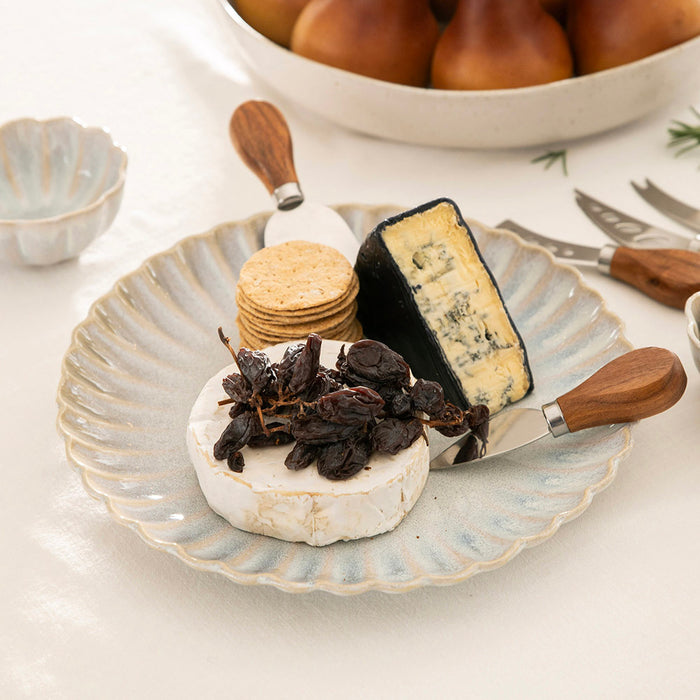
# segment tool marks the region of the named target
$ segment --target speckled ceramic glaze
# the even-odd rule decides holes
[[[0,260],[17,264],[42,265],[52,264],[76,256],[111,225],[120,207],[126,173],[127,159],[125,151],[114,143],[109,133],[100,128],[84,126],[73,119],[65,117],[42,121],[23,119],[7,123],[0,128]]]
[[[477,148],[499,148],[529,146],[568,140],[601,132],[637,119],[683,95],[691,95],[700,84],[700,37],[630,64],[588,75],[537,86],[514,89],[468,91],[429,90],[386,82],[352,73],[309,60],[273,43],[246,24],[227,0],[219,0],[228,18],[232,33],[250,67],[279,93],[330,120],[348,128],[389,139],[429,145]]]
[[[116,519],[137,531],[149,545],[171,552],[194,567],[218,572],[239,583],[272,585],[294,593],[318,589],[344,594],[375,590],[399,592],[430,584],[450,584],[504,564],[524,548],[544,541],[564,522],[582,514],[596,492],[608,485],[631,444],[631,426],[613,426],[545,440],[480,465],[431,473],[416,506],[395,530],[377,537],[319,547],[282,541],[237,530],[208,507],[188,457],[185,434],[190,409],[205,382],[231,359],[216,335],[219,324],[235,339],[235,290],[237,275],[245,260],[261,246],[266,214],[185,239],[169,251],[154,256],[95,303],[76,331],[64,360],[58,393],[59,429],[65,439],[68,461],[78,470],[89,493],[103,501]],[[524,243],[513,234],[469,222],[526,344],[535,380],[535,391],[518,405],[540,405],[568,390],[611,359],[630,349],[619,320],[574,269],[557,263],[547,251]],[[385,217],[399,212],[399,207],[342,205],[336,208],[357,234],[363,235]]]
[[[690,344],[691,352],[696,367],[700,372],[700,291],[691,296],[687,301],[685,307],[685,312],[687,323],[687,332]]]

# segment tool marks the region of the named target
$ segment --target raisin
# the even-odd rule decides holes
[[[412,411],[410,397],[402,392],[396,395],[391,401],[390,410],[391,414],[398,417],[404,417],[409,415]]]
[[[252,389],[250,384],[241,374],[232,374],[225,377],[222,382],[223,389],[228,396],[236,402],[245,403],[252,397]]]
[[[338,383],[334,377],[326,370],[321,369],[306,390],[302,393],[300,397],[303,401],[310,402],[316,401],[327,394],[341,389],[342,385]]]
[[[488,406],[480,403],[469,408],[467,412],[468,416],[468,423],[471,430],[483,443],[487,442],[489,431],[489,418],[490,414]]]
[[[460,448],[452,463],[456,464],[472,461],[480,457],[481,455],[478,440],[473,434],[468,435],[464,444]]]
[[[469,422],[469,414],[452,404],[446,403],[444,408],[436,415],[431,417],[438,421],[434,426],[437,431],[446,436],[453,437],[461,435],[465,433],[470,429]]]
[[[321,397],[318,401],[317,406],[318,415],[324,420],[332,422],[353,425],[361,425],[374,420],[381,413],[385,402],[377,392],[365,387],[350,388],[338,390]]]
[[[345,359],[338,368],[354,384],[362,383],[362,378],[374,384],[389,384],[408,388],[410,381],[410,370],[408,365],[401,356],[382,343],[372,340],[361,340],[351,346],[347,352]]]
[[[371,454],[371,443],[365,436],[359,436],[355,438],[337,442],[322,446],[319,453],[317,466],[319,474],[331,480],[343,480],[351,477],[363,469],[368,462]]]
[[[388,417],[376,425],[371,432],[371,445],[374,450],[384,453],[395,454],[409,446],[424,434],[423,424],[419,419],[415,418],[404,420],[394,417]]]
[[[288,469],[297,471],[306,468],[315,460],[320,448],[318,446],[299,442],[297,442],[289,453],[285,459],[285,464]]]
[[[304,348],[304,344],[299,343],[287,347],[284,353],[282,360],[274,366],[277,376],[279,385],[283,390],[287,388],[292,377],[296,361]]]
[[[226,459],[231,453],[236,452],[246,445],[252,436],[261,430],[257,415],[250,411],[246,411],[232,420],[224,430],[219,440],[215,443],[213,452],[215,459],[220,460]]]
[[[315,413],[314,415],[296,416],[291,423],[291,432],[298,441],[316,445],[343,440],[356,434],[360,428],[358,425],[349,425],[326,421]]]
[[[308,337],[305,345],[294,363],[292,374],[288,384],[288,389],[294,394],[299,394],[308,389],[318,373],[320,365],[319,363],[321,346],[321,339],[319,335],[311,333]]]
[[[413,408],[413,410],[423,412],[432,417],[440,413],[445,407],[444,391],[441,385],[434,381],[418,379],[410,389],[409,393]]]
[[[259,394],[264,390],[273,377],[270,360],[264,352],[260,351],[249,350],[245,348],[241,348],[237,354],[237,364],[241,374],[249,384],[253,394]]]
[[[226,459],[228,467],[231,471],[239,473],[243,471],[244,464],[244,459],[242,454],[239,450],[235,452],[231,452]]]
[[[251,437],[248,442],[248,446],[253,447],[259,447],[274,446],[288,444],[295,440],[288,428],[288,424],[276,422],[271,422],[266,426],[269,431],[269,434],[262,432]]]

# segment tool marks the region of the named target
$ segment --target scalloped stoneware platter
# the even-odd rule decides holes
[[[400,592],[431,584],[452,584],[505,564],[523,549],[545,541],[565,522],[583,513],[595,494],[612,482],[618,465],[631,447],[631,426],[611,426],[543,440],[508,455],[465,468],[432,472],[417,505],[394,531],[379,536],[320,547],[291,543],[238,530],[211,510],[201,492],[186,449],[185,434],[190,409],[205,382],[231,360],[216,334],[220,324],[235,342],[235,289],[238,272],[246,259],[261,246],[266,213],[241,222],[224,224],[202,235],[186,238],[169,250],[153,256],[92,305],[87,317],[75,330],[64,360],[58,394],[58,427],[65,440],[68,462],[77,469],[88,492],[103,502],[118,521],[134,529],[150,546],[170,552],[195,568],[218,572],[238,583],[271,585],[289,592],[322,590],[345,595],[372,590]],[[557,263],[546,250],[524,243],[513,234],[469,221],[484,257],[496,277],[508,307],[527,345],[536,390],[518,405],[540,405],[568,390],[613,358],[630,349],[619,320],[573,268]],[[360,237],[382,220],[402,209],[395,206],[340,205],[336,208]]]

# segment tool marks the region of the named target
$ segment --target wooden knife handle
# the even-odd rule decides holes
[[[686,250],[674,249],[636,249],[621,247],[616,249],[611,261],[610,270],[611,276],[632,285],[650,297],[666,305],[682,309],[688,297],[700,290],[700,253]]]
[[[648,347],[631,351],[611,361],[578,386],[556,399],[570,432],[574,432],[591,427],[634,421],[663,412],[677,402],[685,390],[687,378],[679,357],[664,348]]]
[[[239,105],[232,115],[229,126],[230,137],[234,147],[243,161],[265,186],[270,194],[281,185],[298,182],[293,159],[293,149],[291,136],[286,120],[280,111],[271,103],[260,100],[250,100]]]

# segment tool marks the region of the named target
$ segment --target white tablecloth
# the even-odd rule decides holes
[[[0,491],[0,697],[121,698],[191,697],[418,698],[698,697],[700,682],[700,439],[700,379],[690,359],[683,315],[592,271],[583,274],[626,324],[626,334],[636,346],[661,345],[678,353],[690,377],[685,396],[672,410],[637,425],[633,450],[614,481],[579,518],[563,526],[548,542],[524,551],[504,567],[448,587],[428,587],[400,595],[373,593],[345,598],[323,593],[292,595],[267,586],[248,587],[190,568],[175,557],[148,547],[135,533],[113,521],[102,505],[88,496],[66,459],[55,425],[59,368],[73,328],[84,318],[90,304],[147,257],[190,235],[271,207],[268,195],[231,150],[226,129],[231,111],[244,98],[263,97],[276,101],[288,118],[294,136],[297,170],[308,194],[323,202],[395,203],[409,208],[440,195],[454,198],[467,216],[493,225],[507,216],[554,237],[602,246],[606,239],[578,210],[571,192],[577,186],[651,222],[670,225],[635,194],[628,181],[649,176],[680,198],[700,205],[700,153],[675,159],[666,147],[669,120],[688,117],[688,105],[700,103],[697,93],[631,126],[564,146],[568,149],[569,175],[529,162],[545,148],[492,152],[437,149],[385,142],[341,129],[276,96],[244,67],[216,0],[15,2],[0,0],[0,123],[23,116],[75,115],[87,124],[107,126],[130,155],[125,198],[114,226],[77,260],[41,270],[0,265],[0,438],[4,479]]]

